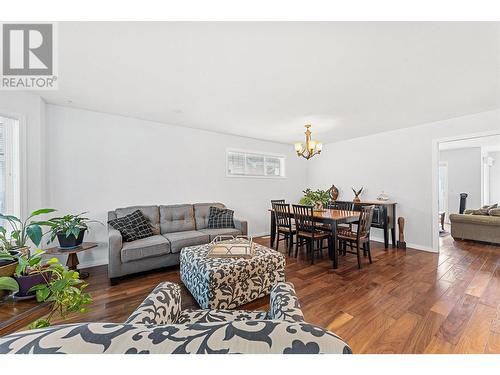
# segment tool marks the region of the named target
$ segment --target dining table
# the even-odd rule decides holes
[[[338,269],[337,229],[337,225],[340,223],[354,223],[359,221],[360,213],[359,211],[351,211],[335,209],[325,209],[321,210],[313,210],[313,217],[317,222],[322,223],[329,224],[331,229],[333,240],[333,245],[329,249],[329,257],[333,264],[334,269]],[[270,247],[273,248],[276,235],[276,221],[273,209],[269,209],[270,215]],[[293,217],[293,212],[290,212],[290,217]]]

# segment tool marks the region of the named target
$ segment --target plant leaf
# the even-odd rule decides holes
[[[42,230],[40,226],[35,224],[31,224],[26,228],[26,232],[28,236],[35,245],[35,246],[39,246],[40,243],[43,235]]]
[[[7,290],[15,292],[18,292],[19,288],[19,286],[16,280],[10,277],[0,277],[0,290]]]
[[[32,212],[29,217],[31,218],[32,217],[40,215],[45,214],[51,213],[56,211],[56,209],[46,208],[41,208],[43,209],[39,209]]]

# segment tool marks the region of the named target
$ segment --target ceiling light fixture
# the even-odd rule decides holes
[[[311,131],[308,129],[312,126],[309,124],[305,125],[306,129],[305,133],[306,139],[305,144],[298,142],[294,144],[296,153],[299,157],[303,157],[308,160],[317,154],[320,154],[322,150],[322,142],[315,141],[311,140]]]

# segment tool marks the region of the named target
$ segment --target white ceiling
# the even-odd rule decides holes
[[[72,22],[59,24],[59,90],[42,94],[47,102],[128,116],[160,122],[282,142],[303,140],[304,123],[313,123],[313,138],[328,142],[436,121],[500,107],[500,23],[365,23],[320,22],[298,23],[217,23],[211,22],[171,23],[88,23]]]

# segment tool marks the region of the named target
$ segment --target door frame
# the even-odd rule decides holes
[[[491,136],[500,135],[500,129],[494,130],[447,137],[434,139],[432,141],[431,174],[432,189],[431,193],[432,201],[432,216],[431,224],[433,229],[432,232],[432,250],[439,253],[439,233],[435,229],[438,225],[438,216],[439,208],[438,204],[439,188],[438,182],[439,154],[439,144],[454,141]]]

